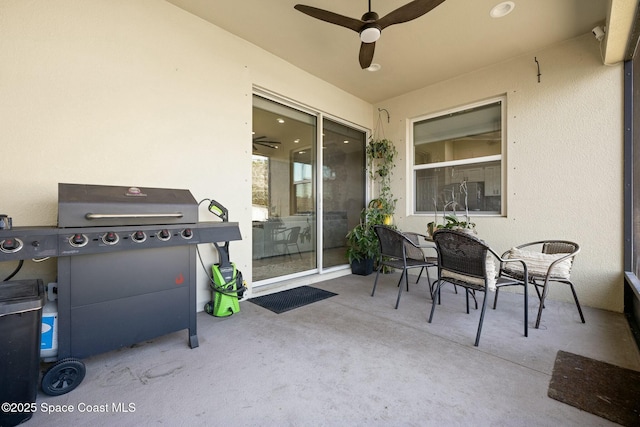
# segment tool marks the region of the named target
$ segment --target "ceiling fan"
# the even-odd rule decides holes
[[[427,13],[445,1],[446,0],[415,0],[398,8],[381,18],[377,13],[371,10],[371,0],[369,0],[369,11],[363,15],[360,20],[348,17],[328,11],[310,6],[298,4],[294,6],[295,9],[317,19],[350,29],[359,33],[361,42],[359,57],[359,61],[362,69],[368,68],[371,64],[373,59],[376,42],[379,38],[383,29],[389,26],[410,21],[419,17]]]
[[[267,136],[261,136],[257,137],[253,137],[253,150],[257,152],[257,148],[256,145],[258,145],[269,148],[273,149],[277,149],[278,147],[279,142],[274,141],[266,140]]]

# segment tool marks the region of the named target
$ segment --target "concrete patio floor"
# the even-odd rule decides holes
[[[38,394],[38,410],[26,426],[140,426],[144,425],[189,426],[457,426],[604,426],[617,424],[549,398],[547,392],[557,350],[567,351],[640,371],[640,354],[623,314],[583,307],[587,324],[581,324],[575,305],[548,299],[539,330],[533,328],[538,301],[533,292],[529,300],[529,338],[523,336],[522,295],[502,291],[497,311],[488,307],[479,347],[473,346],[480,310],[465,314],[464,293],[454,295],[452,286],[445,287],[432,324],[427,323],[431,300],[425,278],[402,296],[398,310],[394,310],[399,273],[382,275],[374,297],[370,297],[374,276],[348,276],[312,285],[339,295],[278,315],[247,301],[241,301],[241,312],[227,318],[215,318],[203,313],[198,314],[199,348],[189,349],[185,330],[134,346],[85,359],[87,375],[76,391],[55,397]],[[57,410],[72,408],[73,412],[43,413],[41,409]]]

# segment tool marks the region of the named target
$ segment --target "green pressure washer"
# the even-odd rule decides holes
[[[236,268],[235,264],[229,261],[229,243],[228,241],[223,244],[213,243],[219,254],[219,263],[212,265],[212,276],[210,279],[210,286],[212,290],[212,300],[205,304],[205,311],[209,314],[218,317],[226,317],[231,315],[240,311],[239,305],[239,301],[242,297],[246,288],[242,277],[242,273]],[[228,211],[223,205],[211,199],[208,210],[212,213],[222,219],[223,223],[228,221]]]

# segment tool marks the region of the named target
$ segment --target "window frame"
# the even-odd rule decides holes
[[[423,115],[409,119],[407,125],[408,134],[407,143],[407,165],[411,175],[410,179],[407,179],[408,189],[407,193],[412,195],[406,199],[408,204],[407,209],[411,216],[431,216],[438,213],[433,210],[427,211],[417,211],[417,172],[423,170],[485,163],[495,161],[500,161],[500,211],[475,211],[473,216],[506,216],[506,190],[507,184],[505,175],[506,167],[506,157],[507,101],[507,96],[504,94],[451,108]],[[440,162],[415,165],[415,151],[414,130],[416,123],[478,107],[488,105],[500,102],[501,111],[500,154],[453,160],[448,160]]]

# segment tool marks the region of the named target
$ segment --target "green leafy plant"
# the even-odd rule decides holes
[[[439,229],[463,229],[472,230],[474,233],[476,224],[472,222],[468,221],[463,221],[455,215],[449,214],[444,216],[445,224],[438,224],[432,221],[427,224],[427,232],[429,235],[433,235],[433,233]]]
[[[379,246],[377,237],[373,228],[376,225],[385,225],[392,226],[392,217],[395,211],[396,201],[391,193],[390,182],[393,169],[395,165],[394,161],[397,155],[397,151],[392,141],[385,138],[380,139],[372,138],[366,146],[366,158],[370,177],[379,188],[378,197],[370,201],[366,208],[361,211],[360,221],[347,235],[347,257],[350,263],[367,259],[379,259]]]
[[[378,214],[373,210],[369,208],[365,208],[361,212],[360,222],[346,235],[347,241],[347,257],[350,264],[354,261],[360,261],[366,259],[373,259],[377,258],[379,254],[378,240],[373,228]]]
[[[464,197],[465,221],[461,220],[456,213],[456,205],[458,205],[454,191],[451,189],[451,200],[450,200],[444,204],[443,213],[443,224],[437,224],[437,214],[434,210],[434,221],[427,223],[427,234],[432,236],[435,231],[442,228],[447,229],[461,229],[470,230],[475,233],[475,223],[471,222],[468,209],[468,194],[466,181],[462,181],[460,185],[460,192]],[[445,210],[449,207],[453,210],[453,214],[446,214]],[[437,200],[434,196],[434,208],[437,208]]]
[[[390,185],[392,173],[395,166],[395,159],[398,153],[392,141],[387,139],[371,139],[366,148],[367,162],[370,178],[379,185],[379,194],[376,202],[380,205],[379,209],[383,210],[384,215],[393,215],[395,211],[395,207],[397,199],[394,200]]]
[[[364,259],[378,259],[380,254],[378,240],[374,230],[374,225],[385,225],[396,228],[390,221],[390,217],[387,213],[389,208],[384,205],[384,201],[380,199],[372,199],[366,208],[361,211],[360,222],[347,235],[347,256],[350,263],[354,261],[360,261]]]

